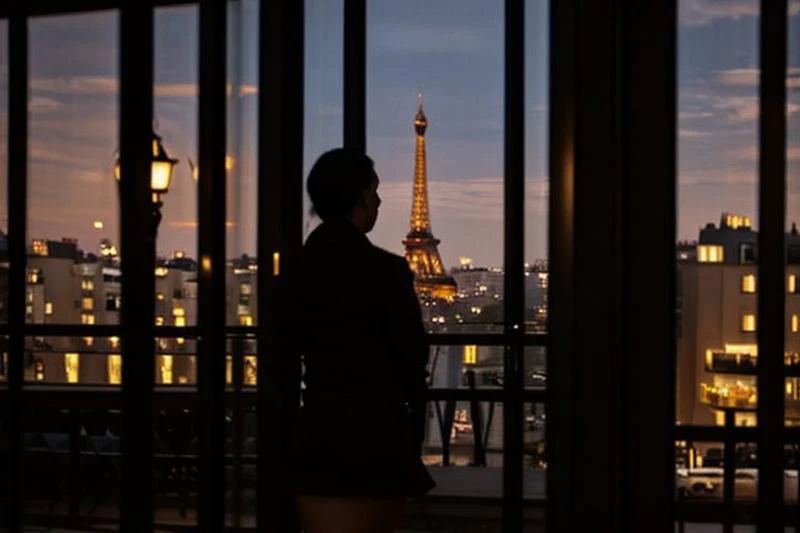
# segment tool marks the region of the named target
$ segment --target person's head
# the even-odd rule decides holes
[[[378,210],[381,201],[377,193],[379,181],[372,159],[355,151],[339,148],[327,152],[321,155],[312,167],[307,180],[307,189],[315,213],[324,221],[348,220],[363,233],[368,233],[374,226],[377,218]]]

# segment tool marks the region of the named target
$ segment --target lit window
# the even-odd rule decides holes
[[[94,325],[95,323],[95,316],[92,314],[87,314],[83,313],[85,314],[81,314],[81,320],[82,324],[87,325]]]
[[[226,384],[230,386],[233,382],[233,357],[230,355],[226,355],[226,366],[225,364],[226,371],[225,376],[226,374]]]
[[[78,383],[79,379],[79,362],[80,356],[76,353],[66,353],[64,356],[65,367],[67,382],[70,383]]]
[[[110,354],[107,359],[107,364],[108,384],[121,384],[122,380],[122,359],[120,354]]]
[[[180,307],[177,307],[173,309],[173,316],[176,317],[185,317],[185,309]]]
[[[800,332],[800,317],[797,316],[799,315],[793,314],[791,318],[791,328],[793,333],[798,333],[799,330]]]
[[[165,298],[164,294],[161,292],[157,292],[156,295],[156,300],[159,301],[163,301]]]
[[[45,364],[43,360],[37,357],[34,364],[34,377],[36,381],[45,381]]]
[[[86,346],[89,347],[93,346],[94,342],[94,338],[89,336],[90,337],[84,337],[83,339]]]
[[[792,274],[791,273],[788,277],[787,289],[789,293],[793,293],[791,294],[797,293],[797,279],[796,275]]]
[[[158,277],[163,277],[167,276],[168,272],[168,268],[161,266],[155,268],[155,276]]]
[[[240,294],[244,295],[248,295],[248,296],[252,294],[252,285],[249,283],[241,283],[240,286]]]
[[[46,302],[45,305],[45,315],[52,315],[53,313],[53,303],[51,302]]]
[[[464,365],[473,365],[477,363],[477,345],[465,345],[463,348],[463,361]]]
[[[160,358],[161,363],[159,368],[160,374],[160,383],[165,384],[173,384],[173,355],[162,355]]]
[[[162,316],[156,316],[155,319],[155,324],[156,326],[160,326],[164,325],[165,321],[164,317]]]
[[[747,274],[743,276],[742,275],[741,292],[744,293],[752,294],[756,292],[756,278],[754,274]]]
[[[185,343],[185,339],[182,337],[177,337],[175,340],[178,345],[182,345]]]
[[[724,260],[724,250],[722,246],[716,245],[698,245],[697,250],[697,254],[698,262],[703,263],[722,263]]]
[[[250,314],[250,306],[248,305],[242,304],[238,304],[237,309],[237,315],[239,316],[246,315]]]
[[[28,290],[27,293],[27,302],[29,303],[33,303],[34,301],[34,294],[32,290]]]
[[[252,355],[246,355],[244,358],[244,377],[243,381],[245,386],[257,386],[257,360],[256,356]]]
[[[177,327],[185,327],[186,325],[186,320],[185,316],[175,316],[174,319],[174,325]]]
[[[81,287],[83,291],[93,291],[94,289],[94,284],[93,280],[89,278],[84,278],[81,283]]]
[[[109,340],[111,347],[115,349],[119,347],[120,340],[119,337],[113,336],[109,338]]]
[[[245,326],[252,326],[253,324],[253,320],[251,315],[243,315],[239,317],[240,321],[240,325]]]
[[[30,284],[35,284],[39,283],[39,271],[37,270],[29,270],[27,273],[27,282]]]
[[[33,240],[32,245],[32,250],[34,255],[47,256],[48,254],[48,247],[46,242],[42,240]]]
[[[756,318],[754,314],[747,313],[742,316],[742,332],[756,332]]]
[[[82,298],[82,309],[86,311],[90,311],[94,309],[94,299],[90,297],[86,297]]]

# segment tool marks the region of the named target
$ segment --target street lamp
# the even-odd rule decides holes
[[[150,180],[150,187],[152,195],[153,207],[154,225],[153,229],[155,233],[161,220],[161,208],[163,205],[162,196],[168,193],[171,183],[174,171],[174,167],[179,163],[178,159],[170,158],[162,143],[162,138],[154,132],[152,143],[152,154]],[[114,176],[119,186],[121,176],[121,172],[119,159],[117,159],[114,168]]]

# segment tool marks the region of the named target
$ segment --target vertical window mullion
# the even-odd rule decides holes
[[[28,21],[20,3],[16,3],[9,19],[9,87],[8,118],[8,164],[9,262],[9,374],[8,378],[9,396],[7,405],[10,430],[10,459],[7,464],[10,470],[9,531],[15,533],[22,530],[22,444],[24,361],[26,266],[26,234],[28,127]]]
[[[785,283],[786,137],[787,0],[761,1],[760,61],[761,73],[760,83],[759,160],[759,260],[758,327],[757,332],[759,359],[757,367],[758,407],[758,453],[759,481],[758,485],[759,507],[758,523],[760,532],[776,532],[784,530],[781,522],[783,499],[777,496],[783,492],[783,467],[784,385]]]
[[[225,335],[226,303],[225,285],[226,215],[226,70],[227,48],[227,2],[204,0],[200,2],[199,66],[199,142],[198,239],[199,277],[198,328],[202,332],[198,344],[198,385],[200,413],[200,451],[198,523],[200,531],[212,533],[222,531],[225,525],[225,389],[226,339]]]
[[[286,490],[288,485],[282,477],[290,419],[296,409],[282,382],[275,325],[277,280],[280,273],[290,269],[302,245],[303,203],[304,2],[279,2],[260,0],[259,73],[258,196],[258,325],[258,461],[257,526],[259,530],[295,530],[294,513],[289,512],[293,505]]]
[[[152,147],[154,16],[152,1],[139,0],[122,5],[120,17],[120,156],[121,176],[120,185],[122,284],[121,328],[122,334],[122,403],[123,409],[120,532],[140,533],[153,530],[152,478],[153,474],[153,397],[155,366],[154,344],[155,278],[155,216],[150,187],[150,171]]]
[[[505,531],[520,531],[522,527],[523,462],[522,457],[523,423],[522,417],[523,407],[524,301],[524,215],[525,211],[524,156],[525,137],[524,118],[524,0],[505,0],[505,13],[504,166],[504,331],[506,340],[504,364],[504,393],[503,523]]]
[[[344,91],[344,114],[343,118],[344,130],[344,147],[366,153],[366,0],[344,0]]]

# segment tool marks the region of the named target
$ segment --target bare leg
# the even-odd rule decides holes
[[[297,497],[299,514],[305,533],[392,533],[399,522],[402,509],[405,503],[405,498],[399,497],[373,498],[368,497],[340,498],[303,495]]]

